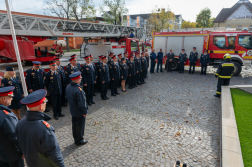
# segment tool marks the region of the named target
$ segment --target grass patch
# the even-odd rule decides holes
[[[231,89],[231,92],[233,104],[236,120],[239,136],[241,148],[244,164],[245,167],[252,167],[252,95],[241,90],[237,89]]]

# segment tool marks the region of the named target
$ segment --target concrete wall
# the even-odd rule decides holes
[[[236,28],[239,26],[237,25],[242,25],[242,27],[246,27],[250,28],[248,27],[252,26],[252,19],[248,18],[246,18],[242,19],[228,20],[225,21],[227,22],[221,23],[215,23],[214,26],[217,27],[225,27],[230,26],[230,28]]]

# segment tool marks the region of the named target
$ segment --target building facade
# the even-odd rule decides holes
[[[248,0],[239,0],[235,5],[230,8],[223,8],[218,15],[214,21],[214,26],[217,27],[235,28],[238,30],[242,30],[246,29],[250,31],[252,31],[252,3]]]

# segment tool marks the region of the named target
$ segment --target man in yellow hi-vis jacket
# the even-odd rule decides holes
[[[216,94],[213,96],[218,97],[220,97],[221,93],[221,86],[228,86],[230,82],[231,77],[233,74],[234,69],[234,65],[231,61],[231,55],[227,53],[228,54],[225,54],[223,58],[224,58],[224,61],[221,63],[220,63],[217,71],[215,75],[216,79],[218,76],[218,81]]]

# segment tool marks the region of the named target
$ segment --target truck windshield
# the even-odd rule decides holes
[[[138,42],[135,42],[131,41],[131,51],[133,52],[138,51]]]
[[[250,35],[240,35],[239,38],[239,45],[240,45],[245,48],[248,49],[252,49],[252,36]]]

